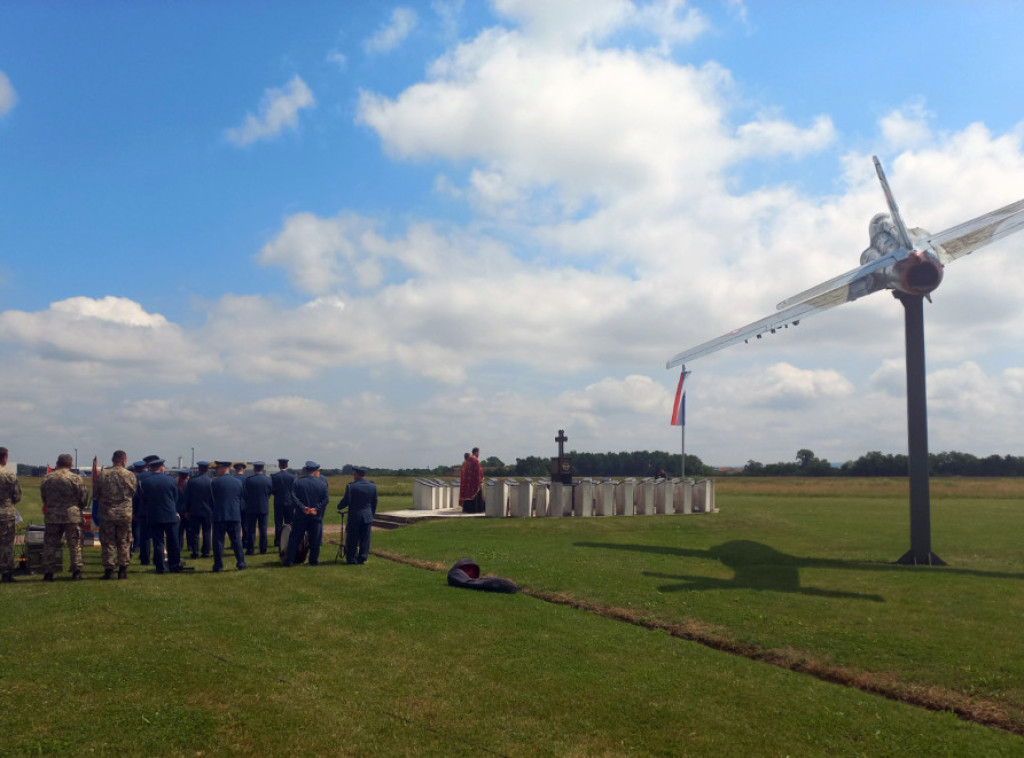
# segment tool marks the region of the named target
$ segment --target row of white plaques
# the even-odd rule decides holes
[[[709,479],[696,481],[691,479],[654,479],[614,481],[580,481],[571,486],[545,480],[524,479],[487,480],[484,485],[485,513],[486,517],[544,517],[715,513],[714,481]],[[438,479],[422,479],[414,481],[413,496],[413,510],[440,510],[460,507],[458,480],[448,482]]]

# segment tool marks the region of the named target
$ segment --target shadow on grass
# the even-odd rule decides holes
[[[799,568],[825,565],[837,568],[860,568],[851,562],[801,558],[782,553],[767,545],[747,540],[733,540],[704,550],[628,544],[577,542],[575,546],[582,547],[613,549],[716,560],[733,570],[734,578],[727,580],[695,575],[665,573],[644,571],[643,576],[673,580],[677,583],[660,586],[657,590],[664,592],[741,589],[764,591],[798,593],[812,596],[884,602],[884,598],[878,595],[829,590],[801,586]]]
[[[770,562],[774,564],[790,564],[802,568],[821,568],[884,572],[933,571],[970,577],[1024,580],[1024,573],[1004,572],[943,566],[909,566],[891,562],[835,559],[793,556],[777,551],[769,546],[746,540],[733,540],[706,550],[639,544],[583,542],[573,543],[578,547],[614,549],[661,555],[669,555],[720,560],[726,565],[735,569],[741,564]]]

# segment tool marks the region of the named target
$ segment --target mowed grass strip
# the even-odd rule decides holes
[[[1024,508],[1014,498],[935,499],[932,506],[933,550],[952,565],[942,568],[896,566],[891,563],[909,548],[907,501],[886,497],[856,498],[757,494],[719,497],[720,514],[701,516],[461,521],[455,524],[425,524],[375,537],[377,547],[445,566],[466,555],[476,558],[487,572],[512,578],[534,590],[664,628],[701,630],[702,637],[721,647],[836,678],[937,707],[964,708],[979,718],[1024,731],[1024,656],[1019,655],[1021,622],[1024,617],[1024,560],[1018,538],[1024,528]]]
[[[133,571],[128,581],[44,582],[34,579],[4,586],[0,662],[0,754],[307,755],[738,755],[1018,755],[1022,740],[1012,735],[839,687],[589,613],[520,596],[495,595],[448,588],[443,575],[378,559],[358,568],[334,564],[283,569],[272,556],[256,556],[250,571],[159,576],[149,571]],[[87,577],[98,575],[97,550],[88,549]]]

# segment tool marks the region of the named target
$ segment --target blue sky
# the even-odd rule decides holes
[[[1017,93],[1024,6],[1008,2],[705,2],[600,0],[435,2],[8,3],[0,11],[0,440],[18,461],[46,462],[67,449],[106,457],[117,446],[137,455],[296,459],[387,466],[454,464],[474,444],[505,460],[552,452],[557,428],[580,450],[678,449],[678,431],[667,424],[677,374],[662,367],[671,354],[768,313],[779,300],[856,265],[871,215],[885,208],[869,157],[880,155],[908,223],[936,231],[1024,197],[1024,116]],[[800,329],[694,362],[688,411],[687,449],[714,464],[790,460],[802,446],[837,462],[872,450],[905,451],[901,311],[882,293],[809,320]],[[1011,238],[951,266],[927,313],[931,449],[1022,455],[1024,241]]]

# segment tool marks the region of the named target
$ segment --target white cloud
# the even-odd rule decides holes
[[[808,129],[802,129],[787,122],[771,119],[748,123],[739,127],[737,135],[742,145],[742,151],[757,156],[766,156],[776,154],[789,154],[795,156],[800,156],[819,151],[833,143],[837,137],[831,119],[820,115]]]
[[[299,76],[295,75],[292,80],[281,89],[273,88],[267,89],[260,104],[259,115],[248,114],[241,126],[228,129],[225,134],[228,140],[241,148],[257,141],[271,139],[279,135],[287,129],[297,129],[299,111],[305,108],[315,107],[315,100],[312,92]]]
[[[892,111],[881,119],[880,124],[882,134],[892,149],[903,149],[917,147],[927,143],[931,137],[931,130],[927,122],[931,115],[926,109],[923,101],[915,101],[903,108]]]
[[[673,393],[651,378],[643,375],[630,375],[622,379],[608,377],[590,385],[581,391],[570,391],[562,394],[561,401],[568,409],[598,412],[608,412],[623,411],[633,414],[660,414],[673,403]]]
[[[343,70],[347,64],[347,57],[339,51],[333,50],[326,55],[326,61],[334,64]]]
[[[162,315],[147,313],[139,304],[127,299],[109,296],[99,300],[86,297],[76,297],[53,303],[48,309],[34,313],[10,310],[0,313],[0,332],[5,335],[4,342],[52,366],[50,370],[68,377],[74,376],[84,381],[108,385],[123,385],[145,378],[157,377],[168,383],[195,382],[203,373],[219,370],[220,364],[216,357],[191,339],[182,328],[167,321]]]
[[[418,22],[418,16],[414,9],[404,7],[393,8],[389,21],[384,25],[371,37],[364,42],[364,49],[369,53],[387,53],[398,47],[409,35],[415,28]]]
[[[0,118],[6,116],[14,107],[18,100],[18,96],[7,75],[2,71],[0,71]]]

